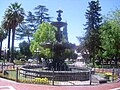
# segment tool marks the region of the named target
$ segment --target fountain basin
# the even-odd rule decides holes
[[[55,81],[85,81],[89,80],[89,73],[90,75],[89,70],[82,70],[84,69],[80,70],[68,71],[57,71],[45,70],[41,70],[31,69],[21,68],[20,70],[20,74],[21,74],[26,77],[30,77],[34,78],[38,77],[43,78],[44,77],[45,79],[45,77],[49,79],[50,80],[52,80],[54,78]]]

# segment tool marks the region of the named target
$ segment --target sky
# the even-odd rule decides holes
[[[4,13],[6,9],[11,4],[9,3],[13,3],[17,2],[23,5],[20,6],[24,9],[27,14],[28,11],[32,11],[33,12],[35,7],[39,5],[43,5],[50,10],[48,12],[50,15],[50,17],[53,17],[52,21],[56,21],[57,13],[55,12],[59,9],[63,10],[62,17],[62,21],[67,22],[68,26],[67,25],[68,29],[68,36],[69,42],[73,43],[77,45],[79,44],[79,42],[76,37],[78,36],[83,37],[85,34],[85,29],[84,31],[85,26],[84,25],[86,22],[85,13],[88,6],[88,2],[92,1],[90,0],[2,0],[4,1],[0,2],[0,22],[2,21],[4,14]],[[120,7],[120,0],[99,0],[101,8],[102,9],[100,13],[103,15],[107,15],[109,11],[114,10],[118,7]],[[7,39],[3,41],[3,47],[7,46]],[[18,46],[20,41],[16,41],[15,39],[15,44],[16,48]]]

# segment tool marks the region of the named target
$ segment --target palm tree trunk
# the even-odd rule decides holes
[[[2,41],[0,41],[0,58],[1,60],[1,56],[2,48]]]
[[[11,61],[13,64],[14,56],[14,45],[15,33],[15,26],[12,30],[12,43],[11,56]]]
[[[7,49],[8,47],[7,54],[7,60],[9,63],[10,53],[10,41],[11,33],[11,29],[9,29],[8,32],[8,45]]]

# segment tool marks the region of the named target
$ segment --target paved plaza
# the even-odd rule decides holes
[[[1,78],[0,79],[0,90],[120,90],[120,82],[116,82],[107,84],[103,84],[90,86],[58,86],[44,85],[30,84],[19,83],[12,81]]]

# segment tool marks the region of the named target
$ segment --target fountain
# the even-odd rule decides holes
[[[66,22],[62,22],[61,13],[63,13],[62,9],[57,11],[58,14],[57,21],[50,23],[57,28],[57,32],[56,30],[55,35],[56,41],[54,42],[44,42],[39,45],[45,48],[50,48],[51,52],[53,52],[51,56],[52,56],[52,61],[50,65],[49,65],[47,70],[34,70],[34,71],[30,69],[31,70],[26,69],[26,67],[24,67],[20,70],[22,71],[21,73],[28,76],[31,73],[35,73],[31,75],[35,75],[32,77],[47,77],[50,81],[52,78],[53,82],[54,80],[57,81],[62,81],[60,80],[66,81],[64,80],[69,81],[69,80],[71,81],[75,81],[79,80],[77,81],[84,80],[89,80],[89,74],[90,74],[88,69],[84,68],[86,69],[77,69],[74,67],[73,69],[69,68],[69,66],[64,63],[64,61],[66,58],[64,57],[64,53],[66,49],[72,49],[76,46],[75,45],[68,42],[67,33],[66,35],[67,31],[67,24]],[[25,73],[28,72],[30,73]],[[64,41],[63,39],[64,37]]]
[[[56,11],[58,14],[57,21],[56,22],[52,22],[51,24],[56,27],[57,27],[58,32],[57,30],[56,35],[56,40],[59,42],[63,41],[62,40],[62,33],[61,28],[68,25],[67,24],[67,23],[60,21],[62,20],[61,16],[61,12],[62,13],[64,12],[61,10]]]
[[[67,29],[67,23],[65,22],[60,21],[62,20],[61,16],[62,15],[60,14],[64,12],[61,10],[59,10],[55,12],[59,13],[58,14],[57,21],[50,23],[57,28],[57,30],[55,34],[56,42],[53,43],[53,50],[54,54],[52,66],[53,66],[54,70],[61,71],[68,71],[69,69],[65,63],[64,62],[65,58],[63,56],[64,51],[65,53],[65,49],[75,48],[74,47],[76,46],[68,42]],[[64,39],[64,40],[61,39],[65,38]],[[67,33],[64,33],[65,32]]]
[[[50,23],[57,28],[57,32],[56,30],[55,35],[56,41],[54,42],[47,42],[40,44],[40,45],[45,48],[49,48],[51,49],[51,53],[52,52],[55,54],[51,56],[53,56],[52,60],[53,60],[51,65],[49,65],[49,69],[51,70],[52,68],[56,71],[68,71],[69,69],[68,67],[64,62],[65,59],[63,53],[64,55],[65,49],[70,49],[75,47],[75,45],[68,42],[67,29],[67,23],[65,22],[60,21],[62,20],[61,16],[61,12],[62,13],[64,12],[61,10],[56,11],[58,14],[57,21]]]

